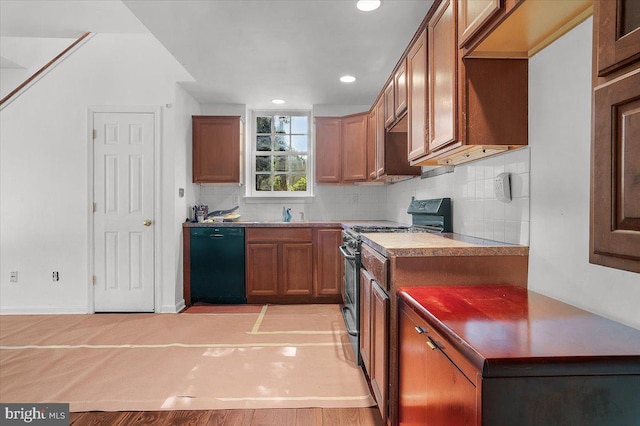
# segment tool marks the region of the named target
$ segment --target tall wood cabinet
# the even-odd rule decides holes
[[[591,184],[591,203],[590,262],[602,265],[636,272],[640,272],[640,3],[634,0],[606,1],[597,0],[594,6],[594,100]]]
[[[193,183],[241,183],[241,150],[243,127],[240,116],[192,116],[193,165]]]

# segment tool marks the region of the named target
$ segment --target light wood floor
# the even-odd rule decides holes
[[[321,408],[287,409],[226,410],[204,411],[166,411],[144,412],[95,412],[71,413],[70,424],[74,426],[101,425],[118,426],[139,425],[180,426],[184,425],[257,426],[322,426],[337,425],[360,426],[384,426],[376,406],[368,408],[337,408],[333,409]]]

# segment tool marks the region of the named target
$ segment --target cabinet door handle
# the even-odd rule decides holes
[[[423,327],[416,326],[415,329],[416,330],[418,334],[422,334],[427,332],[427,330],[422,328]]]
[[[430,349],[435,350],[437,349],[437,347],[430,339],[426,339],[428,340],[426,341],[427,345]]]

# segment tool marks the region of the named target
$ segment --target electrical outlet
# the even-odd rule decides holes
[[[18,271],[11,271],[10,274],[10,282],[13,283],[17,283],[18,281]]]
[[[52,274],[52,277],[54,282],[58,282],[59,280],[59,273],[58,271],[54,271]]]
[[[353,204],[358,204],[359,202],[359,194],[355,193],[357,194],[352,194],[352,200]]]
[[[232,204],[236,205],[239,204],[239,196],[237,195],[233,195],[232,198]]]

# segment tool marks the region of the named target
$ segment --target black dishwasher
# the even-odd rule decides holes
[[[190,229],[191,281],[191,303],[202,302],[216,304],[241,304],[246,303],[245,285],[245,250],[244,227],[195,227]]]

